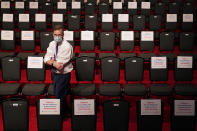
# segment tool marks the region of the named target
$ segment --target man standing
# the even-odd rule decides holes
[[[71,61],[73,54],[73,48],[70,43],[63,39],[64,35],[64,31],[62,26],[60,25],[56,25],[53,30],[53,34],[54,40],[49,43],[49,48],[48,46],[46,54],[44,58],[44,62],[52,67],[51,71],[52,71],[54,86],[54,94],[58,100],[59,99],[60,99],[61,107],[61,115],[65,115],[66,110],[68,110],[68,106],[66,100],[66,96],[70,90],[70,86],[71,72],[73,70],[73,66]]]

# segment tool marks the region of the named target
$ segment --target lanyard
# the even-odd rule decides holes
[[[58,44],[56,44],[56,52],[54,54],[54,60],[56,60],[56,57],[58,53]]]

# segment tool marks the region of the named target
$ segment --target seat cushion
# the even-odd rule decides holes
[[[36,53],[32,53],[20,52],[22,53],[18,53],[17,57],[18,57],[22,60],[27,60],[28,56],[34,56],[35,54]]]
[[[146,61],[150,61],[150,58],[156,56],[156,54],[154,53],[140,53],[139,56],[140,57],[144,59]]]
[[[146,88],[144,84],[125,84],[124,89],[125,94],[129,96],[145,96],[146,94]]]
[[[50,84],[48,90],[48,95],[54,95],[54,85],[52,84]]]
[[[136,56],[136,53],[121,53],[120,52],[119,57],[121,60],[126,60],[124,59],[128,57],[132,57]]]
[[[22,93],[23,95],[36,96],[44,94],[45,89],[46,85],[44,84],[26,84],[22,90]]]
[[[150,87],[150,92],[152,95],[161,96],[168,96],[172,95],[172,91],[173,91],[171,87],[169,86],[171,85],[165,84],[151,84]]]
[[[115,58],[116,54],[114,53],[100,53],[99,55],[99,59],[101,59],[105,57],[112,56],[114,56]]]
[[[15,54],[15,52],[0,52],[0,59],[4,57],[10,56],[14,56]]]
[[[96,58],[96,53],[81,53],[80,52],[79,57],[86,56]]]
[[[20,84],[18,83],[1,83],[0,86],[0,95],[14,95],[18,93],[20,86]]]
[[[178,95],[185,96],[196,96],[197,94],[197,89],[195,85],[191,84],[175,84],[174,89],[175,89],[175,93]]]
[[[74,88],[72,88],[72,92],[74,95],[81,96],[89,96],[97,94],[96,93],[96,88],[94,84],[79,84]]]
[[[121,94],[121,89],[120,84],[101,84],[99,90],[100,95],[107,96],[120,96]]]

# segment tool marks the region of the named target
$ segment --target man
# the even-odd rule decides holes
[[[69,42],[68,42],[63,38],[64,36],[64,31],[62,26],[60,25],[56,25],[53,30],[53,36],[54,40],[49,43],[49,48],[48,46],[46,54],[44,58],[44,62],[52,67],[51,71],[52,71],[53,78],[54,84],[54,94],[58,100],[59,99],[60,99],[61,107],[61,115],[64,116],[66,111],[67,109],[68,111],[68,106],[66,102],[66,96],[70,90],[70,86],[71,72],[73,70],[73,66],[71,62],[71,61],[73,54],[73,49]]]

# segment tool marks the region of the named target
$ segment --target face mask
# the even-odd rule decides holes
[[[54,36],[54,41],[58,43],[59,43],[63,40],[61,36]]]

